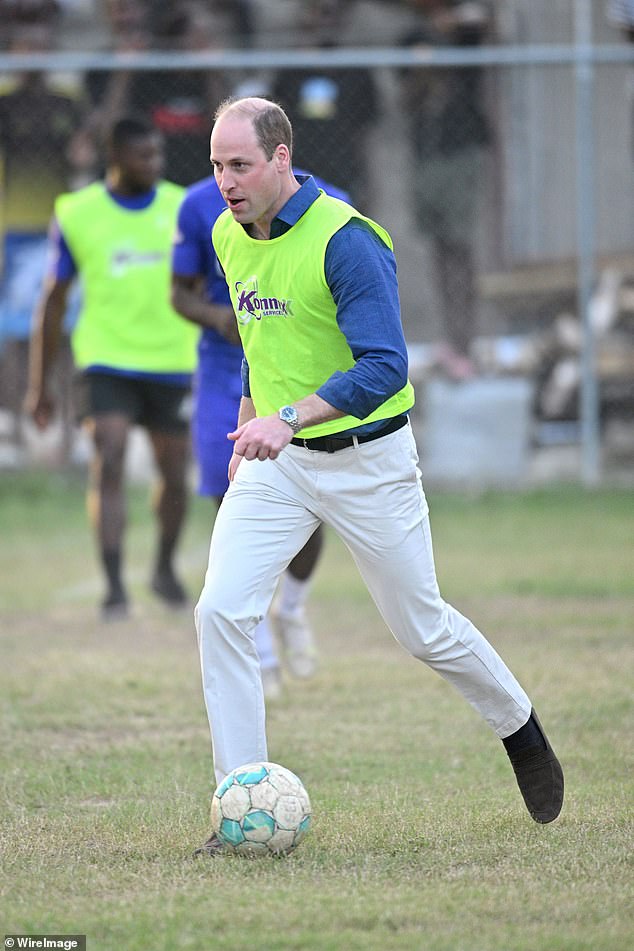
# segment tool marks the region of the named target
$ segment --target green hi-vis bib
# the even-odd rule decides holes
[[[337,325],[335,304],[325,278],[325,254],[329,240],[350,218],[359,218],[367,222],[391,250],[391,237],[381,226],[356,212],[350,205],[322,193],[293,227],[280,237],[268,240],[252,239],[227,210],[219,216],[213,230],[214,247],[226,275],[249,370],[250,391],[258,416],[265,416],[316,391],[335,373],[348,371],[355,362],[346,338]],[[349,415],[302,429],[303,438],[337,433],[376,420],[386,419],[408,411],[414,403],[414,388],[408,383],[363,420]]]
[[[195,368],[198,328],[178,315],[170,306],[171,248],[176,227],[177,212],[185,190],[170,182],[159,182],[155,198],[146,209],[129,210],[114,202],[101,181],[75,192],[59,196],[54,212],[77,267],[82,285],[82,306],[78,322],[72,334],[72,346],[75,363],[80,368],[95,364],[144,372],[189,373]]]

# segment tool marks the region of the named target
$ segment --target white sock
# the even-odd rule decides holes
[[[309,592],[311,579],[300,580],[296,578],[287,570],[282,576],[279,583],[278,592],[277,609],[279,613],[284,615],[300,613],[303,609]]]
[[[269,624],[268,619],[265,617],[256,627],[254,635],[256,647],[262,670],[274,668],[279,666],[276,654],[271,630]]]

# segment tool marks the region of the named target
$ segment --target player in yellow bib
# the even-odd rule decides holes
[[[77,406],[79,417],[89,425],[94,447],[88,507],[94,524],[107,585],[101,611],[107,620],[127,614],[128,598],[122,575],[122,542],[125,522],[124,461],[130,428],[137,423],[149,433],[160,478],[153,501],[160,533],[151,581],[152,591],[172,606],[186,603],[186,592],[174,572],[173,559],[186,511],[190,384],[196,358],[197,329],[174,311],[169,302],[171,247],[183,188],[160,179],[163,159],[161,138],[150,125],[135,119],[121,119],[113,128],[109,143],[106,180],[57,198],[51,238],[56,253],[35,318],[31,345],[30,378],[27,406],[39,428],[48,426],[54,409],[49,383],[70,287],[77,275],[82,285],[82,308],[70,342],[78,371]]]
[[[292,172],[292,129],[282,108],[261,98],[225,102],[218,111],[211,137],[211,158],[219,188],[229,208],[214,225],[213,242],[229,286],[244,348],[243,393],[238,427],[228,435],[234,444],[229,487],[214,525],[205,584],[196,611],[205,698],[210,725],[217,782],[238,765],[268,759],[263,695],[252,631],[268,608],[277,577],[321,521],[332,527],[348,546],[389,629],[408,652],[447,679],[478,712],[504,743],[528,811],[538,823],[555,820],[563,803],[563,772],[526,694],[508,667],[474,624],[442,598],[436,580],[427,505],[408,415],[415,396],[407,377],[407,353],[402,331],[392,242],[385,230],[347,205],[320,193],[311,177],[299,181]],[[196,852],[214,855],[223,845],[214,835]]]

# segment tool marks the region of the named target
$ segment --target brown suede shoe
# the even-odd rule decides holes
[[[193,858],[203,855],[208,855],[212,857],[224,849],[224,845],[214,833],[203,845],[194,850],[192,854]]]
[[[509,756],[521,792],[529,813],[535,821],[544,824],[555,820],[562,809],[564,793],[564,778],[561,766],[533,709],[532,716],[542,735],[547,748],[531,746]]]

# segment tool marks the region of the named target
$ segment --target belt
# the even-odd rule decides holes
[[[355,439],[358,444],[372,441],[397,431],[408,423],[408,416],[400,415],[389,420],[385,426],[372,432],[353,436],[344,436],[332,435],[305,439],[299,438],[292,438],[291,444],[315,451],[321,451],[332,453],[355,445]]]

